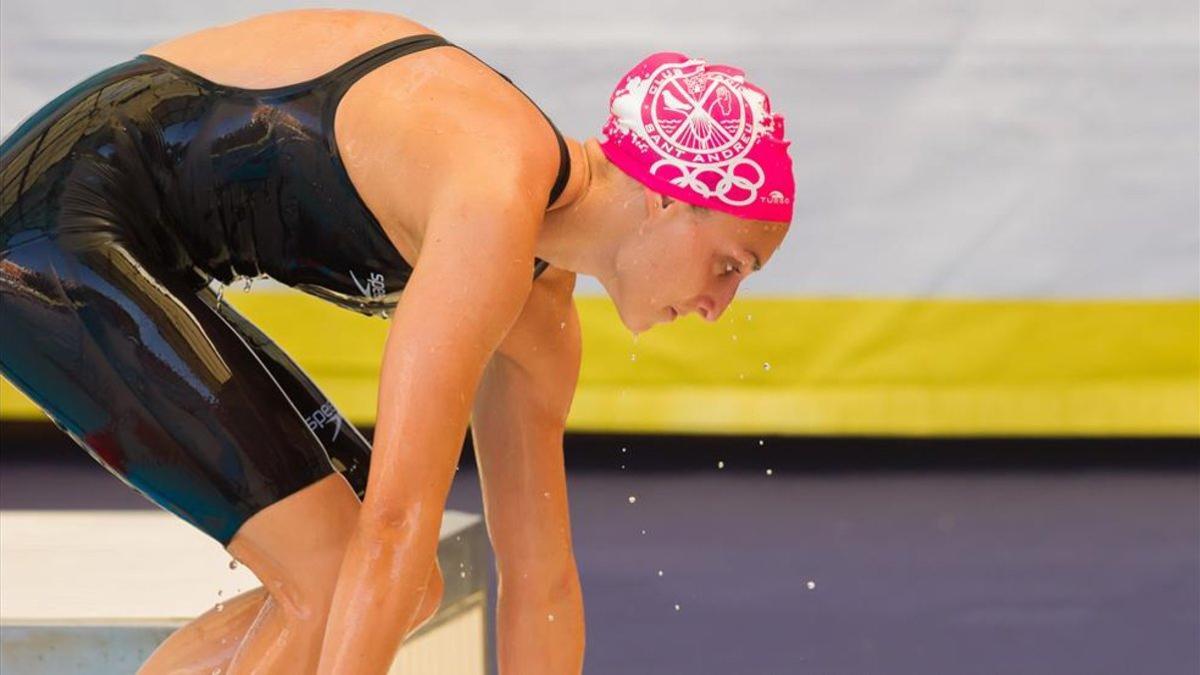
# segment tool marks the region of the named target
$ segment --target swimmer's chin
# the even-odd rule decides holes
[[[640,320],[632,321],[627,319],[619,313],[622,323],[631,334],[635,337],[642,333],[646,332],[660,323],[666,323],[667,321],[661,319],[649,318],[644,318]]]

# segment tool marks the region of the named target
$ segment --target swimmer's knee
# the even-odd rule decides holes
[[[259,511],[241,526],[226,548],[233,557],[251,569],[285,613],[309,614],[320,611],[331,600],[344,554],[356,523],[360,501],[344,479],[335,473]]]

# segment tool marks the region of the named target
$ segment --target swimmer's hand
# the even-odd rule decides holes
[[[365,500],[339,574],[320,657],[319,674],[384,674],[418,613],[427,577],[436,555],[444,505],[453,480],[473,400],[485,366],[517,318],[531,289],[535,243],[544,205],[531,199],[516,180],[475,180],[472,195],[459,191],[434,209],[427,223],[420,256],[390,325],[381,368],[377,423]]]

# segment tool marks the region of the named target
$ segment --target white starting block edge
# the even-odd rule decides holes
[[[6,675],[131,673],[176,628],[221,601],[262,584],[243,565],[230,570],[228,553],[216,542],[172,514],[156,511],[0,511],[0,670]],[[393,672],[483,674],[489,672],[491,617],[486,600],[490,575],[486,531],[479,515],[448,511],[444,514],[438,553],[446,588],[438,614],[401,647]]]

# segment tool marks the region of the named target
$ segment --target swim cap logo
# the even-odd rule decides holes
[[[662,64],[644,79],[631,77],[625,91],[615,98],[612,108],[619,116],[621,130],[633,132],[661,158],[650,167],[650,173],[662,176],[677,186],[688,188],[705,197],[715,197],[732,206],[741,206],[754,202],[766,178],[760,163],[746,157],[761,134],[769,132],[770,119],[762,108],[761,96],[741,86],[744,78],[706,68],[703,60],[690,60],[683,63]]]
[[[610,114],[603,127],[600,147],[607,159],[631,178],[664,195],[741,218],[790,223],[795,188],[782,115],[773,111],[766,92],[747,79],[743,70],[670,51],[650,54],[622,76],[609,98]]]
[[[765,197],[761,198],[762,202],[770,204],[787,204],[791,201],[783,193],[777,190],[773,190]]]

